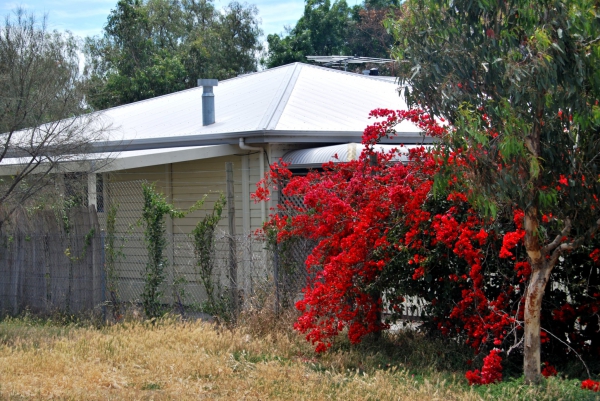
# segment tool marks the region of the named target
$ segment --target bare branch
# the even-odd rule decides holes
[[[589,377],[591,377],[591,375],[589,369],[587,365],[582,358],[580,354],[573,349],[569,344],[562,340],[552,333],[542,327],[541,329],[545,332],[549,334],[564,345],[568,347],[571,351],[573,351],[576,356],[578,357],[585,368]]]
[[[562,238],[568,235],[571,229],[572,225],[570,218],[567,218],[565,222],[565,226],[552,242],[545,246],[543,249],[544,254],[547,254],[551,252],[561,244],[562,240]]]
[[[595,225],[590,228],[584,235],[580,235],[572,241],[567,243],[560,243],[561,238],[567,234],[568,234],[568,231],[563,235],[567,226],[563,230],[559,236],[550,244],[545,247],[544,250],[550,249],[550,245],[554,244],[558,239],[560,245],[556,244],[553,249],[549,262],[549,266],[553,266],[557,263],[558,259],[563,252],[572,250],[577,248],[583,244],[586,239],[592,237],[600,228],[600,219],[598,219]],[[568,222],[570,231],[570,219]]]
[[[86,114],[83,79],[79,72],[78,42],[68,33],[48,32],[45,19],[38,23],[33,15],[29,15],[22,9],[17,9],[13,14],[8,16],[0,27],[0,204],[4,210],[0,214],[0,228],[17,206],[22,205],[45,187],[54,184],[53,173],[60,173],[59,164],[67,161],[84,160],[94,142],[104,138],[106,131],[96,121],[100,118],[100,114]]]

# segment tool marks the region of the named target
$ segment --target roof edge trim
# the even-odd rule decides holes
[[[120,154],[115,157],[112,161],[105,166],[99,169],[98,172],[110,172],[165,164],[176,163],[233,155],[239,152],[239,147],[232,145],[219,145],[215,146],[201,146],[193,148],[187,148],[180,150],[172,151],[165,153],[155,153],[144,155],[132,155],[132,156]]]
[[[206,134],[162,138],[151,138],[123,141],[115,141],[99,142],[95,144],[92,153],[113,152],[162,148],[170,148],[194,146],[219,145],[237,145],[240,137],[244,137],[246,144],[309,142],[324,143],[361,142],[363,131],[305,131],[283,130],[254,130],[228,133]],[[423,136],[421,131],[401,132],[391,140],[383,140],[382,143],[400,143],[409,144],[432,143],[435,139]]]

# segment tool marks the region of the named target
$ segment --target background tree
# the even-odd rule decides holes
[[[545,290],[562,255],[591,241],[600,224],[597,197],[600,193],[598,154],[600,150],[598,127],[600,121],[598,68],[600,23],[597,18],[598,4],[585,0],[559,1],[521,1],[479,2],[431,0],[406,2],[403,19],[388,23],[400,43],[393,55],[403,61],[402,79],[409,85],[405,93],[409,105],[429,108],[434,115],[449,119],[455,129],[442,139],[450,149],[461,150],[462,170],[454,164],[436,184],[439,190],[450,176],[464,178],[471,203],[493,215],[500,207],[525,211],[522,218],[523,230],[510,238],[524,244],[531,270],[525,299],[524,370],[526,382],[537,382],[540,377],[540,318]],[[554,223],[548,227],[540,224],[551,215]]]
[[[250,6],[233,1],[222,12],[218,12],[209,0],[120,0],[109,15],[103,37],[86,38],[85,53],[90,66],[87,73],[90,82],[89,101],[93,107],[100,109],[158,96],[195,86],[197,78],[206,77],[225,79],[257,70],[256,53],[262,49],[258,39],[262,32],[259,28],[258,11],[255,6]]]
[[[11,15],[7,16],[0,30],[0,164],[18,164],[10,176],[0,176],[0,228],[18,207],[23,205],[41,190],[54,183],[55,173],[61,171],[60,163],[72,160],[89,150],[91,143],[103,136],[104,131],[94,115],[87,114],[84,99],[84,83],[79,72],[78,45],[70,33],[48,32],[45,18],[38,22],[33,15],[27,15],[23,9],[18,9]]]
[[[398,2],[382,0],[367,1],[361,6],[355,6],[353,10],[353,20],[349,34],[348,40],[351,54],[361,56],[372,57],[389,58],[392,47],[394,43],[394,38],[384,25],[384,21],[388,18],[400,19],[402,16],[402,10]]]
[[[363,4],[349,7],[345,0],[336,0],[332,3],[328,0],[307,0],[303,16],[299,20],[293,28],[288,28],[285,36],[275,34],[267,35],[268,53],[266,59],[262,61],[268,68],[299,61],[306,61],[306,55],[353,55],[388,58],[393,42],[393,38],[386,30],[383,25],[384,18],[390,14],[399,16],[400,10],[396,1],[367,1]]]

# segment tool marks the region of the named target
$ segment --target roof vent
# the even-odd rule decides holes
[[[218,86],[218,79],[198,79],[197,84],[203,87],[202,102],[202,112],[203,126],[211,125],[215,123],[215,106],[213,88],[214,86]]]

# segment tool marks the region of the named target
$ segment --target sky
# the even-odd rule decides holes
[[[0,16],[5,16],[18,6],[25,8],[28,12],[32,12],[39,16],[47,13],[48,17],[49,28],[61,31],[68,30],[74,34],[81,37],[100,35],[110,11],[115,7],[117,0],[36,0],[6,1],[2,0],[0,4]],[[276,33],[283,33],[285,24],[293,26],[302,15],[304,8],[304,0],[245,0],[251,4],[255,4],[259,10],[259,16],[262,21],[261,27],[265,35]],[[229,3],[229,0],[215,0],[215,6],[220,9]]]

